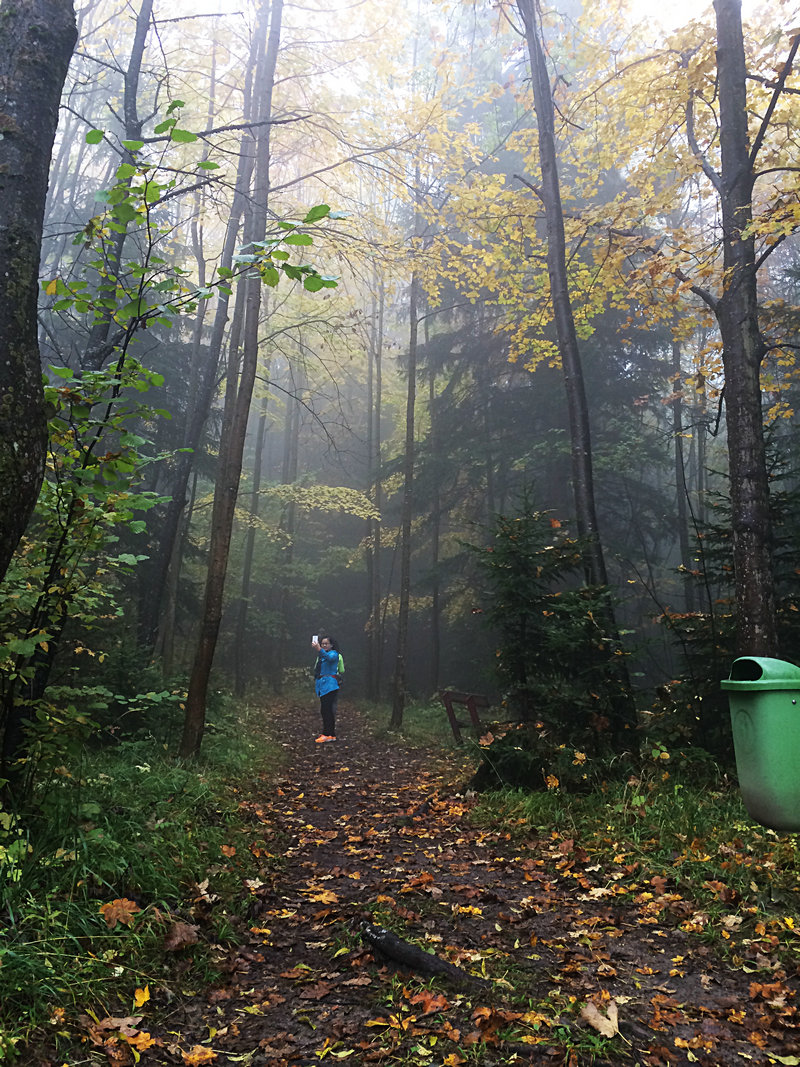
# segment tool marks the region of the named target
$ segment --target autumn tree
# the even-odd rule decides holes
[[[719,326],[724,367],[737,623],[737,647],[741,654],[774,655],[778,654],[768,476],[764,444],[760,373],[767,349],[759,322],[758,269],[769,250],[757,260],[752,205],[759,156],[775,107],[785,87],[800,41],[800,35],[794,38],[787,57],[774,82],[772,96],[750,142],[746,63],[740,0],[715,0],[719,105],[720,170],[715,170],[694,137],[693,120],[694,100],[690,97],[687,107],[687,132],[695,155],[719,197],[722,223],[723,275],[719,296],[699,287],[695,289],[712,309]]]

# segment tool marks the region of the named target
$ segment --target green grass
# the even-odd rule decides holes
[[[23,831],[13,821],[0,836],[0,1063],[12,1060],[33,1034],[47,1033],[56,1047],[62,1022],[90,1008],[97,1013],[130,1014],[135,990],[149,985],[167,991],[178,981],[173,972],[177,954],[164,951],[164,937],[172,922],[203,923],[203,936],[187,957],[190,966],[180,974],[180,988],[207,980],[214,972],[215,945],[235,939],[242,877],[252,876],[254,861],[249,845],[262,848],[261,866],[279,862],[280,848],[261,839],[268,830],[239,807],[259,769],[278,766],[286,754],[264,742],[263,724],[256,711],[244,708],[235,719],[221,712],[209,726],[201,759],[194,764],[176,760],[152,739],[132,741],[86,755],[80,768],[61,768],[39,799],[41,815]],[[125,922],[107,922],[100,908],[122,899]]]
[[[441,748],[443,752],[456,750],[462,752],[471,747],[470,728],[461,730],[466,744],[459,746],[454,737],[443,705],[437,700],[423,702],[411,702],[404,708],[402,727],[398,730],[390,730],[391,707],[386,704],[369,704],[359,702],[359,709],[366,719],[374,735],[381,740],[402,740],[412,746],[419,746]]]
[[[753,959],[790,962],[800,949],[800,834],[778,833],[754,823],[745,810],[735,780],[703,750],[689,746],[670,751],[661,743],[643,744],[643,757],[597,760],[559,745],[551,754],[554,766],[538,767],[545,750],[536,756],[535,790],[505,789],[481,794],[470,816],[475,825],[501,826],[517,840],[530,840],[531,832],[561,841],[574,840],[607,875],[614,870],[617,888],[629,887],[631,898],[645,891],[658,896],[662,887],[694,906],[682,927],[690,934],[715,945],[735,964],[751,968]],[[465,730],[465,744],[455,745],[443,708],[435,703],[409,706],[399,735],[388,731],[389,708],[370,708],[369,718],[380,737],[392,737],[438,749],[445,760],[459,757],[457,775],[466,780],[485,754]],[[541,782],[552,769],[559,785],[542,791]]]
[[[666,891],[693,905],[681,926],[687,933],[716,944],[737,965],[751,959],[790,960],[800,948],[800,857],[797,834],[780,834],[755,824],[745,812],[736,784],[710,767],[702,777],[677,756],[670,771],[666,759],[644,765],[640,773],[619,781],[605,780],[603,787],[585,796],[571,796],[560,789],[531,793],[512,789],[483,795],[472,815],[478,825],[504,825],[517,839],[529,838],[532,831],[555,841],[570,841],[590,855],[590,865],[600,865],[596,878],[615,876],[615,893],[632,897],[645,892],[657,897]]]

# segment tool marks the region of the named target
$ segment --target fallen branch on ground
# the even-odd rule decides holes
[[[428,975],[439,975],[461,985],[476,985],[487,986],[491,984],[485,979],[472,975],[458,967],[400,938],[384,928],[365,923],[361,927],[362,938],[375,950],[386,959],[415,971]]]

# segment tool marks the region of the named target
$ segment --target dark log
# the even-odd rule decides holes
[[[458,967],[400,938],[384,928],[365,923],[361,927],[362,938],[384,958],[418,973],[442,976],[457,984],[464,985],[491,986],[487,980],[470,974]]]

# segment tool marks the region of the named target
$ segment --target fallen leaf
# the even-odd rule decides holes
[[[617,1004],[611,1000],[608,1005],[607,1015],[603,1015],[593,1003],[589,1002],[581,1009],[580,1017],[603,1036],[610,1038],[619,1033]]]
[[[211,1049],[196,1044],[189,1052],[183,1052],[182,1057],[186,1067],[200,1067],[200,1065],[209,1063],[216,1059],[217,1053]]]
[[[136,1008],[140,1008],[144,1004],[150,999],[149,985],[145,985],[144,989],[138,988],[135,990],[134,997],[134,1004]]]
[[[128,926],[132,925],[135,914],[142,910],[133,900],[125,898],[119,898],[100,906],[99,910],[110,929],[115,928],[118,923]]]
[[[197,927],[183,922],[173,922],[169,928],[164,938],[163,946],[166,951],[174,952],[193,944],[197,943],[198,939]]]

